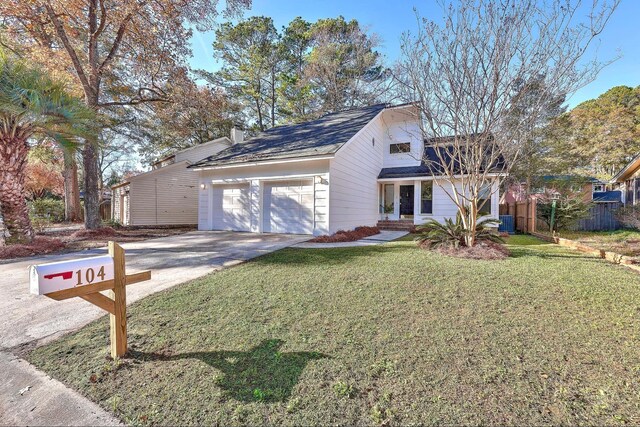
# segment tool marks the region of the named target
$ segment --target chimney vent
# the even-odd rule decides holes
[[[241,144],[244,140],[244,132],[240,128],[234,127],[231,130],[231,139],[234,144]]]

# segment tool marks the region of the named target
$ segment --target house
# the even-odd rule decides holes
[[[444,190],[434,183],[434,177],[423,161],[423,155],[430,155],[423,140],[418,109],[414,104],[397,105],[380,104],[326,115],[314,121],[293,125],[275,127],[241,143],[233,145],[188,167],[199,175],[198,228],[202,230],[229,230],[274,233],[289,233],[323,235],[362,226],[374,226],[383,218],[411,225],[423,223],[430,219],[443,220],[457,215],[456,207]],[[485,192],[487,198],[486,211],[491,217],[498,218],[498,179]]]
[[[545,193],[560,193],[564,191],[569,191],[574,194],[580,194],[585,202],[604,203],[621,202],[621,192],[614,190],[607,190],[607,183],[595,178],[576,175],[545,175],[533,178],[532,190],[528,193],[526,183],[515,184],[510,186],[503,196],[502,203],[509,204],[526,200],[528,194],[530,198],[534,199]]]
[[[111,218],[123,225],[145,226],[150,225],[196,225],[198,221],[198,177],[186,167],[207,156],[212,155],[233,145],[242,142],[242,132],[234,129],[232,133],[232,138],[223,137],[179,151],[153,163],[150,171],[131,177],[125,181],[112,187]]]
[[[632,160],[617,174],[612,178],[612,182],[618,185],[622,194],[622,202],[626,205],[640,205],[640,153]]]

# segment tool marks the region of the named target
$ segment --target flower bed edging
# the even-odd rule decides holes
[[[632,269],[637,272],[640,272],[640,265],[637,264],[635,259],[614,252],[597,249],[573,240],[557,237],[553,237],[545,234],[534,232],[528,233],[540,239],[566,247],[577,250],[581,252],[591,254],[615,264],[622,265]]]

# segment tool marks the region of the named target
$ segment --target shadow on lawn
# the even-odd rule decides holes
[[[171,361],[186,359],[197,359],[224,373],[221,377],[216,378],[216,384],[225,391],[225,395],[242,402],[253,402],[257,401],[274,402],[284,402],[289,398],[303,371],[308,363],[313,360],[329,358],[329,356],[316,352],[279,352],[285,341],[277,339],[263,341],[257,346],[246,352],[234,351],[194,352],[174,355],[164,355],[156,353],[130,352],[131,357],[142,360]]]

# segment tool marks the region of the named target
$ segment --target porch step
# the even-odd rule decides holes
[[[381,220],[377,222],[377,227],[382,230],[406,231],[410,232],[414,230],[414,225],[413,220]]]

